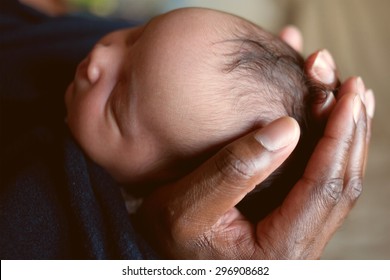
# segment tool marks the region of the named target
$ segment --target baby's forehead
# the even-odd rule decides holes
[[[161,15],[151,20],[153,22],[157,25],[174,33],[186,32],[195,33],[199,31],[207,37],[211,37],[216,36],[220,39],[231,39],[240,36],[248,36],[254,33],[261,36],[265,36],[269,33],[258,26],[247,20],[238,16],[220,11],[204,8],[184,8],[180,9],[177,9]]]

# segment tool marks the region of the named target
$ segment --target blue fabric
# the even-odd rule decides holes
[[[87,54],[97,40],[112,30],[132,26],[131,22],[107,20],[90,16],[72,16],[50,17],[11,0],[1,0],[0,9],[0,139],[0,170],[1,174],[0,197],[0,259],[147,259],[156,258],[155,254],[136,232],[126,211],[119,187],[107,173],[88,159],[72,139],[64,122],[65,112],[63,97],[67,86],[72,79],[77,65]]]

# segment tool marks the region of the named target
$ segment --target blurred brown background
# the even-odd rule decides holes
[[[209,7],[229,12],[246,18],[275,33],[285,24],[294,24],[302,30],[305,41],[304,53],[308,54],[317,49],[326,48],[333,54],[338,64],[342,79],[352,75],[362,76],[367,86],[373,89],[376,97],[376,113],[373,125],[373,136],[364,187],[364,192],[350,215],[331,241],[323,255],[323,259],[390,259],[390,154],[390,98],[387,87],[390,77],[390,6],[390,1],[384,0],[242,0],[209,1],[203,0],[78,0],[65,0],[65,6],[62,0],[23,0],[39,3],[43,9],[48,8],[57,14],[69,8],[72,12],[87,11],[104,16],[146,20],[152,16],[180,7],[191,6]]]

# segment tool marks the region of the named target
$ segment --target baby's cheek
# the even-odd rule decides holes
[[[101,142],[99,141],[106,134],[102,133],[97,133],[97,131],[100,126],[101,119],[99,116],[99,109],[97,105],[85,96],[76,95],[71,98],[67,110],[67,123],[69,127],[72,134],[76,140],[82,147],[85,150],[89,150],[92,148],[91,143]]]

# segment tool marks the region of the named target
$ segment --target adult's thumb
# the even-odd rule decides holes
[[[249,192],[258,184],[268,177],[271,173],[283,163],[295,148],[299,139],[300,131],[299,126],[293,118],[287,117],[281,117],[260,130],[252,132],[228,145],[184,180],[181,185],[181,191],[184,196],[181,200],[188,204],[190,200],[197,207],[189,207],[184,214],[188,217],[210,217],[208,222],[212,223],[234,206]]]

